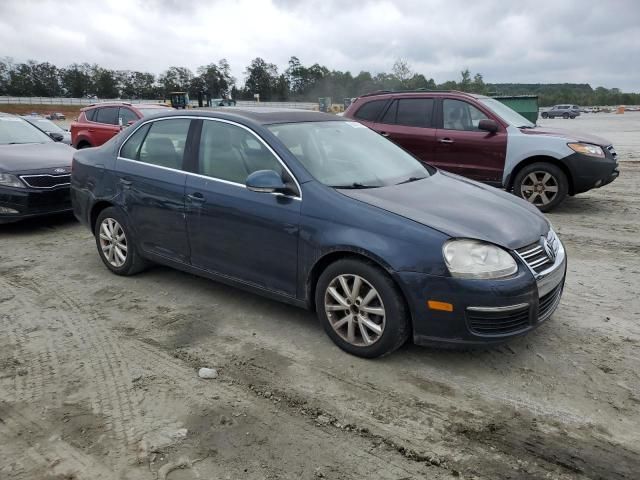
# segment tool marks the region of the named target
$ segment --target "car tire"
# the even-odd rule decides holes
[[[541,116],[543,119],[550,118],[549,114],[545,112],[544,111],[541,115]]]
[[[92,147],[89,143],[85,142],[81,142],[78,146],[77,148],[78,150],[86,148],[90,148]]]
[[[522,198],[528,201],[545,213],[553,209],[563,202],[568,193],[569,186],[567,177],[563,171],[557,166],[546,162],[538,162],[526,166],[519,171],[514,180],[513,193]]]
[[[108,207],[99,213],[94,228],[94,234],[99,255],[105,266],[115,274],[126,276],[133,275],[143,270],[148,266],[148,262],[139,255],[135,242],[133,232],[124,213],[118,207]]]
[[[355,259],[343,259],[329,265],[319,277],[316,287],[315,302],[317,315],[329,337],[343,350],[359,357],[374,358],[386,355],[396,350],[406,342],[410,334],[410,325],[409,316],[403,296],[388,274],[372,263]]]
[[[567,113],[565,113],[561,116],[565,119],[571,118],[569,117],[571,116]]]

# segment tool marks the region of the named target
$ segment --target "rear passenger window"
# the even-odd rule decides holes
[[[374,100],[366,103],[359,108],[355,114],[355,118],[361,119],[367,121],[375,121],[379,116],[382,110],[386,104],[388,100]]]
[[[155,165],[179,170],[182,169],[183,159],[190,123],[190,119],[175,119],[159,120],[152,123],[140,147],[138,155],[139,161]]]
[[[414,98],[412,99],[402,99],[396,100],[385,114],[381,123],[392,124],[396,124],[417,127],[432,127],[432,116],[434,104],[434,99],[422,99]]]
[[[139,158],[140,147],[150,127],[150,124],[147,124],[137,130],[125,143],[122,147],[120,153],[120,157],[134,160],[138,160]]]
[[[244,185],[248,176],[252,173],[259,170],[273,170],[282,175],[283,171],[282,166],[275,156],[270,152],[262,142],[258,141],[254,135],[243,128],[222,122],[214,121],[204,121],[202,128],[199,155],[199,172],[204,175],[219,179]]]
[[[118,123],[118,107],[102,107],[97,109],[97,112],[95,116],[95,121],[99,123],[117,125]]]

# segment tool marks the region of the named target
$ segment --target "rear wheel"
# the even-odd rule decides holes
[[[564,119],[566,119],[570,118],[570,115],[568,113],[564,113],[563,116]]]
[[[139,255],[133,238],[133,233],[129,226],[125,216],[117,207],[108,207],[101,212],[98,216],[95,225],[94,233],[99,254],[104,264],[114,273],[125,276],[132,275],[141,271],[147,266],[147,262]]]
[[[329,337],[342,349],[351,354],[367,358],[375,358],[391,353],[405,343],[410,333],[410,324],[407,310],[403,297],[390,277],[383,271],[370,263],[353,259],[343,259],[332,264],[321,274],[316,287],[316,311]]]
[[[91,148],[91,145],[87,142],[81,142],[77,147],[78,150],[81,149],[87,148]]]
[[[566,176],[560,168],[550,163],[539,162],[527,166],[518,172],[514,181],[513,193],[528,201],[544,212],[550,211],[562,202],[568,193],[568,181]]]
[[[549,118],[549,114],[547,112],[543,112],[541,115],[543,119]]]

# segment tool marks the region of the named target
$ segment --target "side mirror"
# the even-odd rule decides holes
[[[136,122],[132,120],[130,121],[128,121],[126,125],[128,127],[134,124]]]
[[[63,134],[56,132],[51,132],[47,134],[56,142],[59,142],[63,140],[64,138]]]
[[[494,120],[488,119],[483,119],[479,121],[478,128],[479,130],[483,130],[492,133],[496,133],[498,130],[498,125]]]
[[[283,181],[279,174],[272,170],[260,170],[250,174],[246,180],[246,186],[248,190],[261,193],[269,193],[284,192],[288,190],[288,188]]]

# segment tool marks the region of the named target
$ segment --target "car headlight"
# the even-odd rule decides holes
[[[568,146],[573,150],[578,153],[584,154],[585,155],[599,157],[603,158],[605,155],[603,150],[600,146],[586,143],[569,143]]]
[[[452,276],[467,278],[492,279],[506,277],[515,273],[518,268],[515,260],[508,252],[499,247],[482,241],[465,239],[447,241],[443,247],[443,254],[445,262]]]
[[[7,186],[21,188],[25,188],[25,184],[17,177],[11,174],[5,173],[0,173],[0,186]]]

